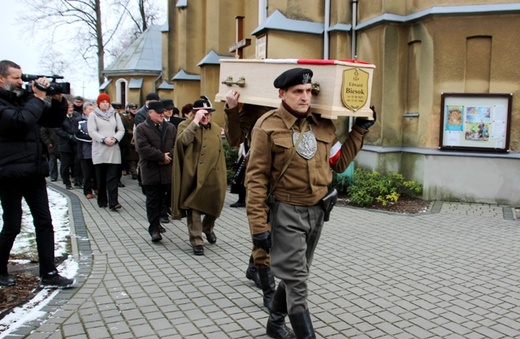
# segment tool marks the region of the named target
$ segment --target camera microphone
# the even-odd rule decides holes
[[[40,75],[26,74],[22,74],[21,79],[23,80],[21,81],[28,82],[34,80],[36,80],[43,77],[43,78],[62,79],[63,79],[63,76],[55,75]]]

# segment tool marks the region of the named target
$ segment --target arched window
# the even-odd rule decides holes
[[[122,78],[116,81],[116,101],[120,103],[121,103],[122,107],[126,107],[128,94],[127,92],[128,90],[128,82],[126,79]]]

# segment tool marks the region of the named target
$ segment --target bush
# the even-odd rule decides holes
[[[227,183],[231,183],[232,180],[235,173],[235,164],[238,157],[238,151],[236,148],[229,146],[228,142],[224,139],[223,140],[223,146],[225,154],[226,165],[227,171]]]
[[[422,192],[422,185],[414,181],[405,181],[403,175],[393,172],[387,175],[383,175],[375,171],[374,172],[363,170],[359,168],[354,171],[353,179],[347,189],[349,200],[355,205],[364,207],[373,205],[376,201],[384,206],[392,202],[397,202],[401,196],[407,196],[414,197]]]
[[[346,195],[348,191],[348,187],[351,185],[352,181],[351,177],[345,176],[340,176],[336,173],[334,172],[332,181],[331,186],[336,188],[339,194],[341,194]]]

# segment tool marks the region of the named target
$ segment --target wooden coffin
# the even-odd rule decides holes
[[[291,68],[297,67],[308,68],[313,71],[313,95],[311,107],[313,112],[320,113],[324,118],[335,119],[341,116],[353,116],[372,117],[371,104],[371,91],[373,75],[375,65],[361,61],[345,60],[295,59],[220,59],[220,80],[219,91],[216,96],[216,101],[225,101],[226,93],[231,89],[240,93],[239,102],[272,107],[278,107],[280,103],[277,89],[272,85],[275,78],[283,72]]]

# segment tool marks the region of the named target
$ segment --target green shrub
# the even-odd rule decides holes
[[[238,151],[236,148],[229,146],[228,142],[224,139],[223,140],[223,146],[225,154],[226,165],[227,171],[227,183],[231,183],[232,180],[235,173],[235,164],[238,157]]]
[[[347,194],[348,188],[351,184],[353,179],[347,176],[341,176],[334,172],[333,175],[333,180],[331,184],[331,186],[336,188],[339,194]]]
[[[377,172],[368,171],[357,168],[354,172],[353,180],[348,187],[347,191],[349,199],[354,205],[361,206],[370,206],[377,202],[385,206],[389,203],[398,201],[401,196],[408,196],[412,197],[422,193],[422,185],[414,181],[405,181],[403,175],[394,172],[384,175]]]

